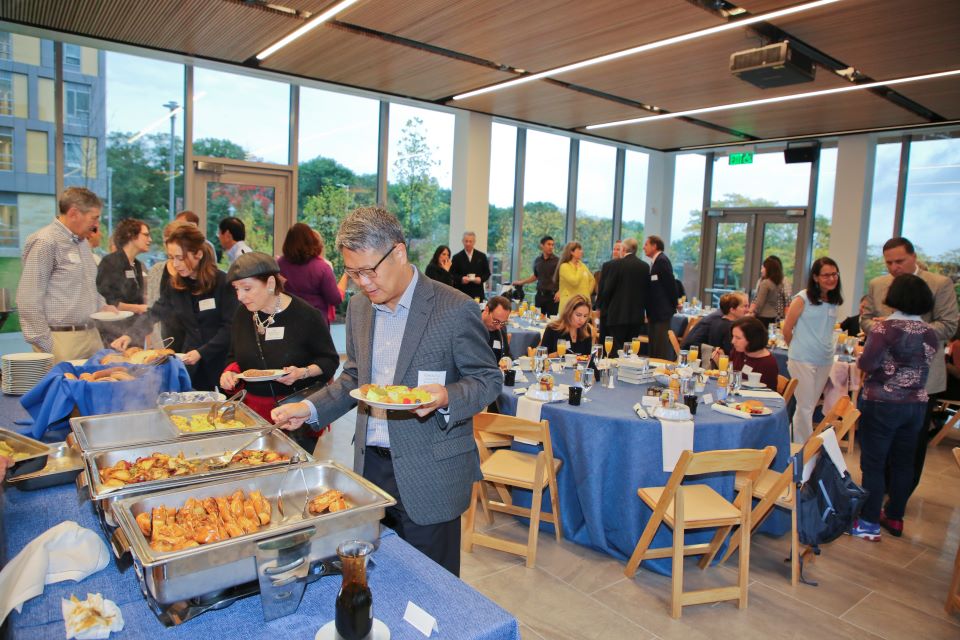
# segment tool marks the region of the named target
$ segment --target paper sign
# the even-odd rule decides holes
[[[284,336],[284,331],[285,327],[280,326],[278,327],[267,327],[265,334],[265,341],[276,340],[282,340]]]
[[[203,299],[198,302],[199,311],[207,311],[212,310],[216,308],[216,302],[215,298],[206,298],[208,299]]]
[[[418,371],[418,379],[417,386],[421,386],[429,384],[437,384],[441,386],[445,385],[446,371],[422,371]]]
[[[708,393],[703,396],[703,402],[705,405],[709,405],[713,403],[714,399],[712,395]]]
[[[656,396],[645,396],[641,398],[641,407],[657,407],[660,403],[660,398]]]
[[[742,372],[745,376],[753,371],[752,367],[748,365],[744,365],[742,368]]]
[[[408,601],[404,616],[404,620],[418,630],[426,637],[430,637],[435,630],[439,634],[438,624],[435,618],[411,601]]]

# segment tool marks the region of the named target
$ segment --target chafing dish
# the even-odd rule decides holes
[[[83,456],[64,442],[51,444],[46,465],[40,470],[6,478],[7,482],[22,490],[34,490],[72,483],[84,469]]]
[[[395,500],[375,485],[335,462],[327,461],[273,469],[203,484],[190,485],[163,492],[120,499],[112,506],[119,525],[110,540],[118,560],[129,552],[144,594],[152,605],[163,607],[224,592],[235,586],[260,581],[260,593],[264,597],[264,579],[269,578],[275,586],[288,585],[292,579],[288,572],[302,571],[297,580],[304,580],[309,566],[335,556],[338,543],[351,539],[379,541],[381,519],[386,508],[395,504]],[[160,552],[153,550],[134,519],[160,505],[179,508],[190,497],[200,500],[210,497],[227,496],[238,489],[248,492],[258,490],[270,501],[272,509],[271,522],[255,533],[174,552]],[[318,515],[301,515],[306,499],[328,489],[341,490],[353,506],[348,510]],[[279,511],[277,501],[282,486],[287,519]],[[297,547],[303,553],[291,561],[289,554],[284,559],[283,552]],[[269,551],[276,556],[269,560],[263,559]],[[297,482],[289,483],[290,477],[301,476]]]
[[[118,499],[168,489],[179,486],[207,482],[221,477],[254,472],[267,468],[290,464],[286,462],[259,466],[232,466],[190,475],[130,484],[112,490],[101,482],[100,471],[123,460],[132,462],[141,457],[147,457],[154,453],[161,453],[173,457],[182,453],[189,460],[219,456],[251,441],[250,432],[216,432],[204,438],[195,438],[104,450],[92,451],[84,454],[85,473],[77,477],[78,490],[82,495],[87,494],[94,503],[105,530],[108,535],[118,526],[111,507]],[[314,459],[280,430],[275,430],[248,444],[247,449],[266,449],[311,463]]]
[[[266,428],[271,425],[248,406],[242,403],[236,403],[235,419],[243,423],[244,427],[229,428],[198,432],[181,432],[174,426],[178,437],[184,438],[209,436],[218,433],[234,433]],[[209,401],[161,406],[160,409],[168,419],[173,416],[180,416],[187,418],[198,414],[206,416],[212,407],[217,403]]]
[[[50,449],[48,445],[6,429],[0,429],[0,441],[4,442],[16,452],[24,455],[9,468],[7,473],[10,478],[40,470],[46,465]]]
[[[161,410],[157,409],[135,411],[70,418],[71,436],[67,441],[75,445],[83,452],[176,440],[178,431]]]

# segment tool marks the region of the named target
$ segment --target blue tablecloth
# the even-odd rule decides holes
[[[297,613],[269,622],[264,622],[259,597],[246,598],[223,610],[208,612],[176,627],[165,628],[149,609],[132,569],[120,574],[113,559],[104,570],[79,583],[64,582],[46,586],[43,594],[25,603],[22,613],[11,612],[8,622],[11,640],[63,639],[64,629],[60,600],[74,594],[83,599],[87,593],[100,593],[119,604],[126,625],[118,637],[131,638],[197,639],[234,637],[279,639],[284,638],[312,639],[318,629],[333,618],[335,598],[342,580],[334,576],[322,578],[308,586]],[[484,640],[519,640],[519,624],[513,616],[421,554],[389,530],[385,530],[380,546],[374,557],[377,566],[367,574],[374,601],[374,615],[386,623],[394,640],[422,640],[424,636],[402,619],[408,600],[418,604],[437,619],[441,638]],[[2,514],[6,533],[5,548],[10,559],[38,534],[64,520],[74,520],[84,527],[100,531],[90,502],[78,503],[74,486],[63,486],[34,492],[6,489]]]
[[[83,415],[94,415],[153,408],[160,391],[186,391],[192,389],[189,375],[183,363],[176,357],[159,366],[135,365],[100,365],[101,356],[114,352],[110,350],[102,350],[93,356],[82,366],[75,366],[65,361],[54,366],[34,388],[22,397],[21,403],[35,421],[29,433],[36,438],[41,438],[47,430],[58,430],[65,426],[68,418],[75,407]],[[65,379],[63,373],[71,373],[77,376],[83,373],[98,371],[109,366],[123,366],[143,373],[136,380],[104,383]]]
[[[787,367],[788,357],[788,349],[777,347],[771,350],[771,352],[774,356],[777,362],[780,375],[782,375],[787,378],[791,378],[790,374]]]
[[[629,558],[652,512],[637,496],[637,488],[665,485],[670,475],[662,470],[662,445],[659,421],[653,419],[641,420],[631,408],[643,395],[646,387],[617,382],[615,390],[596,386],[586,395],[591,401],[576,408],[564,402],[544,405],[540,417],[549,420],[554,455],[564,462],[557,477],[564,538],[624,560]],[[695,418],[694,451],[777,446],[774,469],[785,469],[789,459],[789,423],[782,400],[767,401],[774,413],[745,420],[716,412],[701,404]],[[761,527],[760,531],[780,536],[789,530],[789,515],[777,510]],[[732,500],[734,493],[732,473],[691,480],[707,483]],[[516,414],[517,397],[512,387],[504,387],[498,404],[504,413]],[[650,547],[655,548],[671,546],[673,534],[663,524]],[[641,565],[666,575],[670,574],[670,559],[646,561]],[[687,534],[688,544],[708,541],[713,532],[706,530]],[[568,383],[572,381],[570,373],[563,373],[558,380]],[[549,504],[549,495],[544,493],[545,504]]]
[[[539,346],[542,334],[542,329],[532,325],[525,324],[521,324],[518,328],[508,324],[507,330],[510,340],[510,350],[513,357],[527,356],[527,348]]]

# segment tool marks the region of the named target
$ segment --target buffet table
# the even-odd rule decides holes
[[[646,386],[617,382],[614,389],[595,386],[584,396],[591,401],[575,407],[563,402],[542,405],[541,418],[549,421],[554,455],[564,462],[557,476],[564,538],[624,560],[630,557],[652,511],[637,496],[637,488],[665,485],[670,475],[662,469],[661,423],[654,419],[641,420],[632,408],[644,394]],[[743,419],[716,412],[701,403],[694,419],[694,451],[776,446],[777,454],[773,467],[777,470],[785,469],[789,458],[789,423],[783,400],[763,400],[773,411],[771,415]],[[759,531],[780,536],[789,529],[789,515],[775,510]],[[734,492],[732,473],[706,478],[706,482],[732,500]],[[518,400],[513,387],[504,386],[499,398],[499,406],[504,413],[516,414]],[[662,525],[651,545],[652,549],[670,546],[672,538],[669,528]],[[669,575],[670,563],[668,559],[646,561],[641,565]],[[687,534],[688,543],[707,542],[712,534],[711,529]],[[570,369],[556,377],[560,383],[572,383]],[[544,494],[544,504],[549,505],[549,494]],[[711,383],[706,392],[716,391]],[[529,383],[516,383],[521,388]],[[531,381],[534,374],[526,372]]]
[[[116,636],[130,638],[182,638],[187,639],[241,636],[245,638],[313,638],[318,629],[333,618],[335,599],[342,580],[336,576],[323,577],[307,587],[297,613],[269,622],[264,621],[259,598],[255,596],[241,600],[220,611],[210,611],[175,627],[165,628],[149,609],[132,568],[121,574],[112,558],[107,568],[80,583],[68,582],[47,585],[43,594],[25,603],[22,613],[11,612],[8,622],[11,639],[63,639],[64,631],[60,600],[73,594],[82,599],[89,593],[98,593],[116,602],[123,614],[126,627]],[[376,566],[368,574],[374,601],[374,615],[386,623],[395,639],[424,638],[415,628],[402,620],[409,599],[437,618],[441,637],[484,640],[519,639],[519,624],[513,616],[418,552],[390,530],[384,530],[379,549],[373,556]],[[32,492],[7,487],[2,494],[6,557],[11,558],[35,536],[64,520],[71,520],[99,533],[99,526],[90,502],[78,502],[75,486],[68,485]]]

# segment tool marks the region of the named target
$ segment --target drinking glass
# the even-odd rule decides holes
[[[581,384],[586,391],[590,390],[594,384],[595,380],[595,374],[593,369],[588,367],[583,370],[581,377]]]
[[[729,358],[727,355],[723,355],[718,358],[718,370],[726,372],[729,365]]]
[[[569,345],[568,341],[564,339],[557,340],[557,351],[558,355],[562,358],[564,357],[567,351]]]
[[[857,337],[848,337],[844,344],[844,349],[849,356],[852,356],[859,341]]]
[[[632,339],[630,346],[630,351],[635,355],[639,354],[641,342],[639,336]]]
[[[679,363],[681,367],[686,366],[688,362],[689,351],[681,349],[679,352],[678,357]]]
[[[738,395],[740,391],[742,383],[742,372],[738,371],[734,371],[730,373],[730,378],[729,387],[730,395]]]
[[[700,366],[699,357],[699,347],[691,347],[688,351],[688,362],[693,366],[698,367]]]
[[[626,342],[623,344],[622,353],[622,357],[624,357],[628,356],[631,352],[631,342]]]
[[[593,358],[594,363],[599,362],[602,356],[603,349],[603,345],[599,344],[592,345],[591,354]]]
[[[606,336],[604,340],[604,349],[608,358],[613,348],[614,341],[612,336]]]

